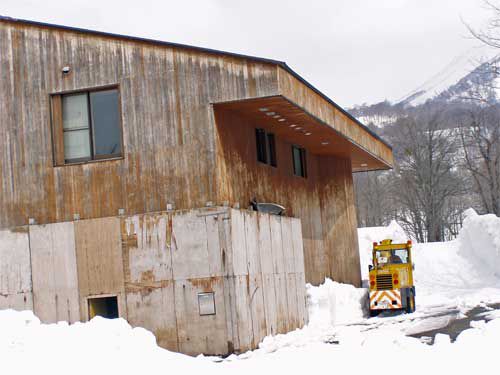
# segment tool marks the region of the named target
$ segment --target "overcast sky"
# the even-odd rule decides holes
[[[1,15],[113,32],[189,44],[282,60],[306,79],[342,106],[398,99],[414,89],[447,65],[456,57],[465,54],[479,55],[491,53],[470,37],[460,18],[477,27],[484,23],[488,16],[480,0],[282,0],[179,0],[175,1],[127,0],[44,0],[0,0]]]

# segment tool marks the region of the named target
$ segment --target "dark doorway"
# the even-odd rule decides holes
[[[105,318],[112,319],[119,318],[118,305],[116,296],[109,297],[105,297],[89,298],[88,302],[89,320],[96,316],[100,316]]]

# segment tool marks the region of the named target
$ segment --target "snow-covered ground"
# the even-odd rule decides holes
[[[358,374],[372,372],[403,371],[407,374],[434,373],[459,373],[498,372],[497,352],[500,341],[500,311],[487,306],[500,302],[500,219],[491,215],[479,216],[468,210],[463,230],[457,240],[444,243],[414,244],[415,275],[417,292],[417,311],[412,314],[395,314],[373,318],[366,318],[366,290],[328,280],[319,287],[307,286],[310,322],[305,328],[286,334],[266,338],[257,350],[224,359],[199,356],[195,358],[157,348],[153,334],[143,329],[130,327],[123,319],[111,320],[96,318],[87,323],[43,325],[31,312],[0,311],[0,374],[89,374],[118,373],[122,374],[155,373],[251,374],[268,373],[303,373],[322,372]],[[359,229],[360,252],[363,276],[367,275],[372,242],[388,238],[398,241],[406,241],[406,236],[397,223],[391,223],[388,227]],[[477,306],[482,306],[483,311],[458,336],[453,343],[447,335],[437,334],[432,346],[423,339],[406,336],[446,326],[451,320],[462,317]]]

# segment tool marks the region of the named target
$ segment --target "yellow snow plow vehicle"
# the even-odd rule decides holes
[[[378,243],[374,241],[373,245],[372,258],[373,265],[369,265],[369,278],[370,316],[375,316],[382,311],[389,310],[404,310],[408,313],[415,312],[415,287],[413,283],[413,267],[411,255],[411,249],[412,245],[411,241],[401,244],[393,244],[389,238]]]

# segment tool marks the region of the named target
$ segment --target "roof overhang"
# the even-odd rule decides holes
[[[284,96],[279,95],[275,96],[264,97],[224,102],[213,103],[214,110],[231,111],[250,119],[257,125],[275,134],[288,142],[305,147],[308,151],[318,155],[327,155],[351,160],[353,172],[390,169],[392,165],[370,152],[329,125],[311,114]]]

